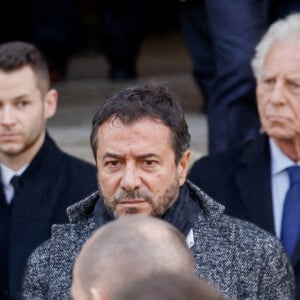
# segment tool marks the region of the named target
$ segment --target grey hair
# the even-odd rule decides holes
[[[251,64],[254,75],[258,80],[261,77],[262,69],[265,58],[269,50],[274,42],[282,40],[289,40],[297,42],[300,42],[300,13],[294,13],[296,14],[291,14],[284,18],[278,20],[272,24],[263,36],[260,41],[257,45],[255,49],[255,54],[252,60]]]

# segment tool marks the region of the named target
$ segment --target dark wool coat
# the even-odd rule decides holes
[[[274,300],[293,299],[294,285],[292,269],[280,243],[274,237],[252,224],[229,217],[223,214],[223,208],[195,186],[187,182],[190,193],[194,193],[200,202],[201,208],[197,220],[192,227],[195,242],[191,249],[195,258],[199,277],[209,280],[217,286],[223,294],[235,299],[270,299]],[[99,199],[99,193],[95,193],[68,209],[70,223],[62,225],[53,225],[51,238],[35,251],[30,258],[24,284],[24,296],[26,300],[49,299],[69,299],[69,290],[71,286],[73,263],[83,244],[90,236],[97,227],[94,221],[93,214],[95,204]]]
[[[68,220],[66,212],[66,208],[88,195],[97,189],[96,169],[93,165],[73,157],[64,153],[58,148],[50,137],[46,135],[46,139],[43,145],[20,179],[20,188],[16,194],[11,205],[7,205],[6,203],[2,185],[0,185],[0,293],[0,299],[6,299],[15,300],[20,299],[24,271],[27,260],[34,249],[50,237],[51,229],[51,224],[62,223],[66,223]]]
[[[208,156],[200,159],[192,166],[189,176],[190,180],[196,184],[209,195],[225,206],[225,213],[251,222],[275,235],[273,215],[273,209],[271,183],[271,160],[269,142],[267,135],[263,134],[253,140],[231,150],[217,155]],[[291,257],[291,260],[294,271],[296,283],[296,299],[300,300],[300,239],[297,246]],[[214,181],[217,177],[217,182]]]

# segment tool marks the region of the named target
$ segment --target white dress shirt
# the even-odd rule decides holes
[[[300,165],[299,162],[296,164],[285,155],[279,148],[272,139],[269,139],[270,143],[271,157],[271,167],[272,189],[273,212],[274,220],[275,232],[277,237],[280,238],[282,217],[285,196],[289,187],[289,178],[288,173],[286,169],[291,166]]]
[[[1,176],[2,183],[5,196],[7,204],[10,204],[14,195],[14,189],[11,183],[10,182],[13,176],[17,175],[21,175],[26,169],[28,165],[23,166],[23,167],[16,171],[13,170],[2,164],[0,164]]]

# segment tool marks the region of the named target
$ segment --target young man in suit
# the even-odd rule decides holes
[[[55,89],[50,89],[47,65],[40,53],[33,45],[22,42],[11,42],[0,45],[0,170],[1,174],[0,199],[0,299],[13,300],[21,299],[21,289],[26,261],[33,250],[50,236],[50,228],[53,223],[62,223],[67,221],[66,208],[87,195],[97,188],[96,175],[96,168],[92,165],[63,153],[46,132],[46,120],[55,114],[57,104],[58,94]]]
[[[298,224],[300,209],[296,204],[291,210],[292,214],[285,217],[291,202],[287,201],[289,186],[291,182],[289,178],[290,167],[298,166],[300,162],[300,14],[294,14],[273,24],[263,37],[256,48],[256,52],[252,62],[252,66],[257,80],[257,102],[260,119],[264,133],[251,141],[223,153],[202,158],[194,164],[189,175],[189,179],[199,186],[211,196],[225,206],[225,212],[230,215],[247,220],[276,235],[283,242],[291,260],[296,278],[297,294],[297,299],[300,299],[300,224]],[[290,223],[294,217],[296,221],[285,229],[286,219]],[[300,200],[300,189],[296,193]],[[299,231],[294,234],[293,230]],[[292,212],[296,212],[295,217]]]
[[[198,276],[212,283],[226,296],[236,299],[292,299],[294,286],[292,270],[281,244],[269,234],[254,225],[223,215],[223,207],[214,201],[201,190],[186,180],[189,164],[190,152],[189,148],[190,136],[181,106],[165,88],[153,86],[144,86],[125,89],[107,99],[98,109],[94,117],[91,135],[91,144],[98,169],[99,192],[94,193],[88,198],[68,208],[70,223],[61,225],[53,226],[51,238],[34,252],[30,258],[24,284],[24,299],[68,299],[74,261],[83,244],[97,228],[116,218],[132,214],[151,215],[171,223],[184,235],[196,262],[196,268]]]

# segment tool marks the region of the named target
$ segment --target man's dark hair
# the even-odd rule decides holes
[[[20,41],[14,41],[6,43],[0,45],[0,70],[6,72],[10,72],[18,70],[25,66],[29,66],[32,70],[36,78],[37,84],[38,87],[43,94],[47,92],[49,88],[50,82],[47,64],[43,56],[37,48],[32,44]]]
[[[171,134],[171,145],[174,151],[176,163],[178,163],[184,152],[189,148],[190,142],[190,135],[188,131],[188,127],[185,120],[182,108],[177,99],[163,86],[151,85],[145,85],[147,86],[134,87],[125,89],[106,99],[104,103],[100,105],[93,119],[92,128],[90,139],[91,147],[96,160],[96,154],[98,142],[97,137],[98,130],[101,125],[108,120],[119,119],[124,125],[129,125],[145,117],[161,122],[165,125],[170,128]]]

